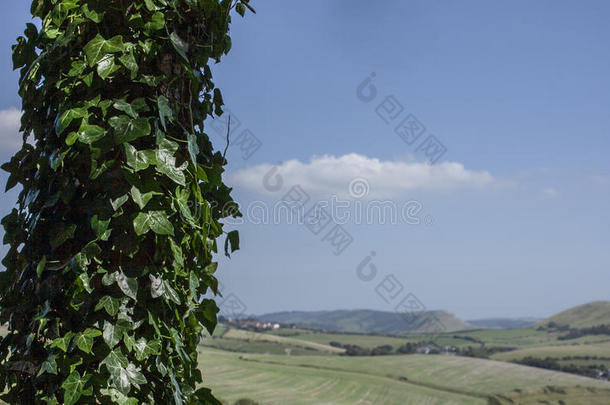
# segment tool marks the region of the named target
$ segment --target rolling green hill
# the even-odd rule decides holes
[[[547,327],[553,321],[556,325],[565,326],[569,326],[573,328],[583,328],[601,325],[610,325],[610,301],[597,301],[569,309],[544,320],[533,326],[537,327]]]
[[[474,405],[535,404],[606,405],[610,396],[610,383],[572,375],[495,361],[451,356],[424,356],[420,355],[363,357],[262,355],[230,353],[209,349],[201,349],[201,362],[205,383],[222,399],[232,402],[242,397],[248,397],[267,405],[293,404],[332,405],[365,404],[376,405],[435,404]]]
[[[305,312],[282,312],[263,315],[258,317],[260,320],[277,322],[285,324],[293,324],[299,327],[341,332],[391,334],[449,332],[471,329],[473,327],[450,313],[443,311],[430,311],[415,313],[408,316],[403,316],[398,313],[368,310],[337,310],[335,311]]]
[[[540,321],[540,319],[532,318],[488,318],[490,319],[468,320],[467,322],[472,325],[479,328],[492,329],[516,329],[527,328],[531,326]]]

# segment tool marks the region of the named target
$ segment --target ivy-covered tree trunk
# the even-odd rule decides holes
[[[224,155],[215,152],[203,128],[206,117],[221,113],[222,96],[213,84],[208,62],[217,61],[232,47],[228,33],[232,8],[243,16],[249,0],[34,0],[30,12],[42,20],[40,29],[30,23],[13,50],[14,66],[21,69],[22,127],[25,145],[3,168],[10,173],[7,189],[21,185],[18,206],[2,222],[10,249],[3,262],[7,271],[0,273],[0,321],[8,324],[8,333],[0,345],[0,383],[5,401],[11,404],[217,404],[208,389],[198,387],[202,380],[197,361],[197,347],[204,327],[211,332],[216,324],[217,306],[213,300],[200,298],[208,291],[218,294],[213,257],[223,230],[219,222],[231,200],[229,188],[222,182]],[[225,253],[238,247],[237,233],[228,233]]]

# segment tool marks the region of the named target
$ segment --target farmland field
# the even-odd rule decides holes
[[[583,344],[556,345],[526,348],[509,352],[499,353],[492,355],[493,359],[504,361],[510,361],[522,359],[528,356],[542,358],[551,357],[551,358],[574,357],[583,357],[585,356],[610,358],[610,341],[605,343]]]
[[[230,403],[242,397],[248,397],[266,404],[487,404],[493,398],[503,403],[502,395],[527,403],[531,400],[558,398],[564,400],[571,398],[569,404],[607,404],[610,397],[610,383],[572,375],[494,361],[445,356],[383,356],[375,357],[305,356],[292,357],[288,356],[228,353],[204,348],[201,352],[201,362],[207,385],[212,387],[216,395]],[[574,398],[587,398],[587,402],[572,402]]]

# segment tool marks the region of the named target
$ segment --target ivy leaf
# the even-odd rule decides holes
[[[166,125],[166,120],[171,122],[173,119],[173,112],[169,103],[169,100],[164,96],[160,96],[157,98],[157,102],[161,124],[164,130],[167,130]]]
[[[174,302],[175,304],[180,305],[181,303],[180,299],[177,293],[170,285],[166,280],[164,280],[165,288],[165,297]]]
[[[124,320],[119,320],[115,325],[107,321],[104,321],[102,336],[106,344],[112,349],[122,340],[124,334],[129,328],[125,325]]]
[[[159,30],[163,29],[165,26],[165,19],[163,13],[159,12],[155,12],[151,17],[151,21],[146,23],[144,27],[146,31],[147,30],[152,31]]]
[[[193,296],[193,297],[197,302],[198,300],[198,289],[200,285],[199,277],[198,277],[194,271],[191,271],[189,277],[189,287]]]
[[[125,370],[129,381],[134,386],[139,389],[139,386],[147,383],[147,380],[144,375],[140,371],[140,369],[136,367],[133,363],[130,363]]]
[[[235,7],[236,12],[242,17],[244,17],[245,16],[246,8],[244,4],[240,3],[237,3]]]
[[[108,296],[103,296],[98,302],[94,310],[97,311],[101,310],[102,308],[105,309],[108,314],[113,317],[117,314],[120,306],[120,301],[116,298]]]
[[[64,391],[64,405],[72,405],[77,403],[84,393],[84,386],[91,376],[83,377],[77,371],[73,371],[63,383],[62,387]]]
[[[48,359],[43,362],[37,376],[38,377],[45,373],[47,373],[57,375],[57,365],[55,357],[56,356],[50,355]]]
[[[182,392],[180,386],[177,381],[174,374],[173,370],[169,369],[170,381],[171,381],[173,388],[173,395],[174,397],[175,405],[184,405],[184,402]]]
[[[126,160],[128,165],[133,168],[136,172],[147,169],[151,165],[155,165],[157,162],[156,155],[156,151],[150,150],[139,151],[134,147],[126,142],[124,145],[126,156]]]
[[[87,111],[82,108],[76,108],[67,110],[58,116],[56,120],[55,126],[56,134],[60,135],[66,130],[73,120],[82,118],[87,115]]]
[[[98,62],[97,67],[97,72],[100,77],[105,80],[109,77],[120,68],[120,67],[115,64],[115,57],[110,54],[105,56]]]
[[[189,46],[188,45],[175,31],[170,34],[170,39],[175,49],[182,58],[187,62],[189,62],[189,60],[187,56]]]
[[[130,278],[125,276],[122,272],[118,272],[115,276],[117,284],[123,293],[129,297],[137,301],[138,282],[136,278]]]
[[[191,158],[191,160],[194,166],[197,167],[197,155],[198,157],[200,151],[197,142],[197,136],[194,134],[189,133],[188,136],[188,151]]]
[[[238,231],[232,231],[227,234],[227,237],[225,241],[225,254],[229,257],[231,256],[229,255],[239,249],[239,235]]]
[[[136,341],[134,346],[136,354],[137,359],[140,361],[145,360],[152,355],[156,355],[160,353],[161,349],[161,343],[156,340],[152,340],[148,341],[143,337]]]
[[[201,320],[204,325],[210,334],[213,334],[215,328],[217,324],[217,316],[219,309],[214,300],[204,299],[201,304],[202,310],[203,319]]]
[[[140,209],[144,209],[145,207],[156,194],[158,195],[160,193],[151,192],[147,192],[149,193],[142,194],[139,189],[134,186],[132,186],[130,193],[134,202],[138,205]]]
[[[90,67],[94,66],[104,58],[107,54],[111,53],[122,52],[126,49],[121,35],[118,35],[108,40],[104,39],[99,33],[98,35],[88,43],[83,49],[85,53],[86,60]]]
[[[114,200],[111,200],[111,205],[114,211],[116,211],[120,208],[128,201],[130,195],[126,194]]]
[[[55,347],[58,348],[64,352],[67,352],[68,346],[70,343],[74,334],[75,333],[69,332],[67,334],[62,337],[54,339],[51,343],[51,347]]]
[[[114,388],[110,388],[106,389],[99,390],[105,396],[109,396],[113,402],[122,405],[138,405],[139,403],[137,399],[132,397],[128,397],[116,389]]]
[[[90,294],[94,291],[90,285],[90,279],[87,273],[83,273],[81,274],[80,274],[78,279],[82,285],[82,288]]]
[[[46,266],[47,260],[46,256],[43,256],[43,257],[37,266],[36,272],[39,277],[41,276]]]
[[[83,332],[79,333],[75,336],[74,341],[77,347],[81,350],[86,353],[90,353],[93,346],[93,339],[99,336],[103,333],[96,329],[88,328]]]
[[[113,105],[114,108],[127,114],[132,118],[137,119],[139,115],[138,114],[137,112],[131,104],[122,99],[120,100],[116,100]]]
[[[140,212],[134,220],[134,228],[137,235],[140,236],[151,230],[157,234],[162,235],[174,235],[174,227],[168,219],[165,211],[153,211],[149,212]]]
[[[133,119],[126,115],[120,115],[122,116],[111,117],[109,121],[110,126],[115,130],[115,143],[119,144],[132,141],[141,137],[149,135],[151,131],[151,127],[148,119],[144,118]]]
[[[99,365],[105,365],[111,376],[112,382],[115,388],[119,390],[122,394],[127,395],[131,389],[131,385],[126,369],[128,367],[129,363],[126,357],[117,349],[109,353],[107,357]]]
[[[94,215],[91,220],[91,227],[95,232],[98,239],[102,241],[106,241],[109,239],[111,232],[108,228],[111,221],[110,219],[106,220],[100,220],[98,215]]]
[[[135,58],[132,51],[127,54],[125,54],[119,58],[120,63],[128,69],[131,73],[131,78],[133,79],[136,77],[139,70],[139,67]]]
[[[151,281],[151,294],[152,298],[157,298],[163,296],[165,293],[165,284],[161,278],[158,278],[150,274],[149,277]]]
[[[174,142],[164,139],[160,143],[160,144],[156,154],[157,161],[156,166],[158,172],[165,175],[178,184],[186,187],[186,180],[184,170],[186,170],[187,164],[186,164],[178,168],[176,166],[176,159],[174,156],[179,146]]]
[[[197,225],[188,203],[189,193],[188,189],[180,188],[182,187],[177,187],[175,191],[176,196],[175,201],[181,214],[183,219],[185,219],[192,227],[197,227]]]
[[[78,138],[80,142],[87,144],[91,144],[103,138],[106,133],[106,130],[100,126],[87,124],[83,120],[83,122],[78,132]]]

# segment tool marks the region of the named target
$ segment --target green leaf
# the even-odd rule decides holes
[[[187,55],[189,47],[187,42],[186,43],[175,31],[170,34],[170,39],[172,43],[172,44],[180,56],[187,62],[189,62]]]
[[[239,249],[239,235],[238,231],[232,231],[227,234],[227,237],[225,241],[225,253],[228,257],[232,253]]]
[[[198,300],[198,289],[200,285],[199,277],[198,277],[194,271],[191,271],[189,277],[189,287],[193,296],[193,297],[197,302]]]
[[[55,357],[56,356],[50,355],[48,359],[43,362],[37,375],[37,376],[41,376],[42,374],[47,373],[57,375],[57,365]]]
[[[106,241],[109,239],[111,232],[108,228],[111,221],[110,219],[106,220],[99,220],[98,215],[94,215],[91,220],[91,227],[95,232],[98,239],[102,241]]]
[[[142,194],[135,186],[132,186],[130,193],[134,202],[138,205],[140,209],[144,209],[145,207],[155,195],[160,195],[160,193],[150,192]]]
[[[174,235],[174,227],[168,219],[165,211],[153,211],[149,212],[140,212],[134,220],[134,227],[136,234],[140,236],[151,230],[157,234],[162,235]]]
[[[147,383],[147,379],[145,377],[140,371],[140,369],[136,367],[133,363],[131,363],[127,366],[126,370],[127,376],[131,384],[139,388],[139,385],[142,385]]]
[[[72,405],[77,403],[84,393],[84,387],[88,380],[89,380],[89,376],[84,378],[76,371],[73,371],[63,383],[62,386],[64,393],[64,405]]]
[[[103,138],[106,133],[106,130],[99,126],[86,124],[84,120],[78,132],[78,138],[80,142],[87,144],[91,144]]]
[[[173,112],[169,103],[169,100],[164,96],[160,96],[157,98],[157,102],[159,113],[159,115],[163,129],[167,131],[166,124],[166,120],[170,122],[173,121]]]
[[[128,397],[116,389],[114,388],[110,388],[106,389],[99,390],[105,396],[109,396],[113,402],[122,405],[138,405],[139,403],[138,399],[132,397]]]
[[[113,317],[117,314],[120,306],[120,301],[116,298],[108,296],[103,296],[99,301],[95,307],[95,311],[98,311],[104,308],[108,314]]]
[[[157,151],[151,150],[138,151],[135,147],[134,147],[128,143],[124,144],[127,164],[135,170],[135,172],[147,169],[150,165],[154,165],[157,163],[156,152]]]
[[[164,14],[160,12],[156,12],[151,16],[151,21],[146,23],[145,25],[145,29],[148,30],[160,30],[164,28],[165,26],[165,21]]]
[[[174,371],[170,369],[169,371],[170,379],[171,382],[173,387],[173,393],[175,405],[183,405],[184,403],[183,395],[180,386],[177,381],[175,377]]]
[[[112,382],[115,388],[123,394],[127,395],[131,389],[131,385],[126,370],[129,364],[127,358],[117,349],[109,353],[108,356],[99,364],[106,366],[107,369],[111,376]]]
[[[109,77],[115,72],[121,68],[115,64],[115,57],[110,54],[105,56],[98,62],[97,67],[97,72],[100,77],[105,80]]]
[[[120,208],[128,201],[130,195],[126,194],[110,202],[114,211],[116,211]]]
[[[47,260],[46,256],[43,256],[43,257],[37,266],[36,272],[39,277],[41,276],[46,266]]]
[[[119,100],[116,100],[113,105],[114,108],[127,114],[132,118],[137,119],[139,116],[137,112],[131,104],[127,102],[123,99]]]
[[[141,137],[149,135],[151,131],[151,127],[148,119],[144,118],[133,119],[126,115],[120,115],[122,116],[111,117],[109,121],[110,126],[115,130],[115,143],[119,144],[132,141]]]
[[[74,120],[83,118],[87,115],[87,111],[82,108],[73,108],[75,109],[70,109],[63,112],[62,114],[58,115],[55,125],[55,129],[58,136],[62,134]]]
[[[246,10],[245,4],[239,3],[237,4],[236,4],[235,8],[237,12],[240,16],[244,17]]]
[[[152,275],[152,274],[148,274],[151,281],[151,294],[152,298],[157,298],[163,296],[165,293],[165,284],[163,280]]]
[[[107,54],[112,53],[122,52],[126,49],[123,43],[122,36],[118,35],[108,40],[104,39],[99,33],[97,36],[88,43],[84,48],[86,60],[90,67],[94,66],[104,58]]]
[[[123,293],[132,299],[137,300],[138,282],[136,278],[130,278],[126,276],[121,272],[117,272],[115,276],[117,284]]]
[[[68,332],[67,334],[62,337],[54,339],[51,343],[51,347],[55,347],[58,348],[64,352],[67,352],[68,346],[70,343],[74,335],[72,332]]]
[[[119,57],[119,61],[131,72],[131,79],[135,79],[139,70],[139,67],[135,58],[132,51],[130,53],[122,55],[124,56]]]
[[[175,304],[180,305],[181,301],[177,293],[170,285],[167,281],[164,281],[165,287],[165,297],[174,302]]]
[[[142,337],[135,343],[134,347],[136,354],[137,359],[140,361],[145,360],[152,355],[158,355],[161,351],[161,343],[156,340],[147,341],[146,339]]]
[[[191,158],[191,160],[194,166],[197,167],[197,155],[198,157],[200,151],[197,142],[197,136],[194,134],[189,133],[188,136],[188,151]]]
[[[90,294],[94,291],[90,285],[90,279],[87,273],[83,273],[79,275],[80,284],[81,283],[82,284],[82,288],[83,288]]]
[[[156,155],[157,160],[156,167],[158,172],[165,175],[178,184],[185,186],[186,184],[186,180],[184,172],[188,165],[186,162],[179,168],[176,167],[176,159],[174,155],[179,147],[175,142],[164,139],[160,143]]]
[[[102,336],[106,344],[112,349],[122,340],[124,334],[128,329],[124,323],[126,321],[118,321],[115,325],[107,321],[104,321],[103,328]]]
[[[82,332],[77,334],[74,339],[74,342],[79,349],[86,353],[90,353],[93,346],[93,341],[95,337],[102,335],[102,332],[96,329],[89,328]]]

